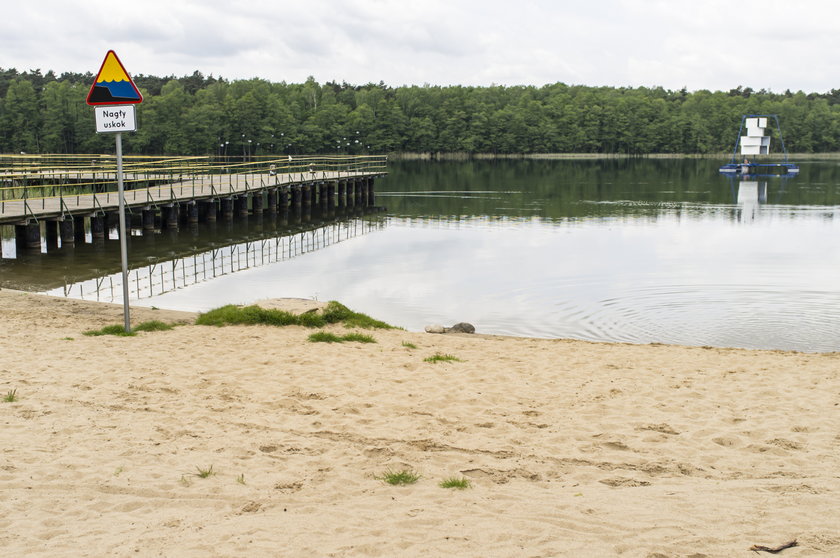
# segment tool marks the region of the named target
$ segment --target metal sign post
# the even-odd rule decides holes
[[[123,295],[124,317],[124,326],[126,333],[130,332],[130,318],[127,257],[127,237],[125,217],[125,207],[122,158],[122,134],[118,132],[115,136],[116,146],[117,172],[118,195],[119,205],[119,230],[121,257]]]
[[[122,151],[122,131],[136,131],[136,122],[134,105],[143,101],[141,94],[112,49],[106,55],[99,72],[88,94],[86,103],[95,107],[96,133],[115,133],[116,149],[119,222],[119,235],[120,239],[124,316],[124,327],[126,332],[130,332],[130,320],[127,247],[127,238],[128,234],[126,225]]]

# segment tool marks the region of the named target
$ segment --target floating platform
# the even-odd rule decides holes
[[[790,177],[799,174],[799,166],[789,161],[782,134],[778,116],[773,114],[751,114],[742,116],[740,127],[730,161],[719,168],[719,173],[731,176],[751,177],[772,176]],[[770,155],[772,137],[765,131],[770,123],[774,123],[777,131],[778,142],[784,157],[782,162],[752,162],[746,157]],[[737,154],[740,147],[740,155],[745,158],[742,163],[737,162]]]
[[[726,175],[739,176],[796,176],[799,172],[799,166],[794,163],[784,162],[782,163],[730,163],[723,165],[719,168],[719,172]]]

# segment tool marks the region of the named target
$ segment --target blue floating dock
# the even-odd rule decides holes
[[[800,170],[798,164],[787,162],[782,163],[730,163],[723,165],[718,169],[720,173],[729,175],[750,176],[792,176],[798,174]]]

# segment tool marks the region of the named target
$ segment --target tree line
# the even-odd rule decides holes
[[[303,83],[270,82],[262,79],[227,80],[195,73],[188,77],[135,75],[134,80],[145,99],[137,108],[138,131],[123,136],[124,151],[139,154],[211,155],[230,157],[327,153],[448,152],[503,154],[568,153],[650,154],[655,153],[720,153],[732,150],[742,114],[779,114],[786,146],[789,152],[806,153],[840,151],[840,88],[823,94],[786,91],[779,93],[740,87],[727,91],[668,90],[661,87],[596,87],[558,83],[541,86],[388,86],[383,83],[360,85],[331,82],[320,84],[310,77]],[[106,134],[96,134],[93,111],[85,102],[94,74],[21,71],[0,68],[0,153],[105,153],[113,151],[113,140]]]

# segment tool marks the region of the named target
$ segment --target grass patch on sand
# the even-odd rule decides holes
[[[403,347],[410,349],[417,349],[417,346],[411,342],[403,341],[402,344]]]
[[[416,483],[420,478],[420,474],[408,469],[402,469],[404,470],[396,471],[388,470],[381,476],[375,478],[391,485],[408,485]]]
[[[355,312],[335,301],[330,301],[321,312],[308,312],[298,315],[286,311],[274,309],[265,309],[255,305],[248,306],[226,305],[199,315],[195,323],[199,325],[211,325],[215,326],[232,325],[265,325],[280,326],[297,325],[314,328],[321,327],[331,324],[342,323],[347,327],[354,327],[366,329],[394,329],[394,327],[386,323],[372,318],[364,314]]]
[[[133,329],[135,332],[148,331],[165,331],[172,330],[175,326],[163,322],[158,320],[150,320],[136,325]]]
[[[16,394],[16,389],[15,389],[7,392],[7,393],[3,398],[3,402],[5,402],[9,403],[14,402],[18,400],[18,398]]]
[[[342,342],[343,340],[341,337],[332,333],[323,331],[320,331],[309,335],[308,340],[311,342],[338,343]]]
[[[198,472],[194,475],[200,478],[207,478],[216,474],[213,470],[213,466],[212,465],[207,468],[203,469],[199,467],[196,467],[197,471]]]
[[[376,343],[376,340],[372,336],[358,333],[351,333],[341,336],[339,336],[329,332],[320,331],[312,334],[307,339],[312,342],[341,343],[347,341],[351,342],[370,343]]]
[[[137,324],[130,332],[126,332],[123,325],[114,325],[106,326],[98,330],[92,330],[84,331],[82,335],[91,336],[101,336],[105,335],[126,336],[135,336],[137,332],[164,331],[173,329],[174,326],[157,320],[152,320]]]
[[[125,336],[133,336],[137,334],[134,331],[126,332],[123,325],[112,325],[110,326],[106,326],[98,330],[92,330],[84,331],[82,335],[89,336],[102,336],[106,335]]]
[[[448,488],[462,490],[472,487],[468,478],[462,477],[450,477],[440,482],[439,485],[442,488]]]
[[[363,343],[376,343],[376,340],[371,336],[366,334],[356,333],[349,333],[341,337],[345,341]]]
[[[436,363],[439,362],[461,362],[461,360],[453,355],[447,354],[436,353],[435,355],[425,358],[424,357],[424,362]]]

